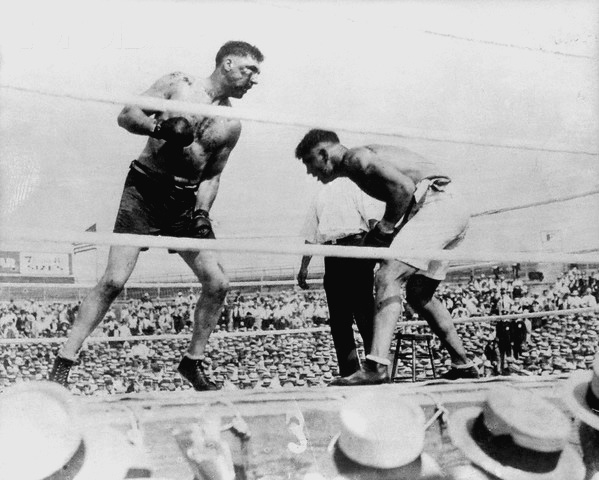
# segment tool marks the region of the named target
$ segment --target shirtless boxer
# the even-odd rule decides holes
[[[138,159],[132,162],[125,184],[114,229],[115,233],[145,234],[200,238],[214,238],[209,213],[217,194],[221,174],[241,133],[241,123],[236,120],[143,110],[136,106],[126,106],[118,116],[118,124],[130,133],[149,136],[145,147]],[[154,97],[213,105],[230,106],[229,97],[240,98],[257,83],[263,56],[259,49],[245,42],[233,41],[223,45],[217,53],[215,69],[208,78],[196,78],[178,72],[159,78],[144,94]],[[180,374],[190,382],[195,390],[215,390],[216,386],[203,371],[202,360],[209,337],[220,316],[228,286],[228,280],[215,253],[208,251],[177,251],[202,283],[202,291],[194,313],[194,326],[190,344],[178,367]],[[69,336],[55,360],[50,379],[66,386],[70,370],[84,341],[101,322],[109,307],[119,294],[132,273],[141,249],[137,247],[113,246],[110,250],[106,271],[100,281],[83,301]]]
[[[366,235],[363,245],[375,247],[389,247],[398,252],[416,248],[427,249],[453,248],[463,237],[469,221],[469,210],[455,192],[450,179],[431,161],[403,148],[383,145],[370,145],[349,149],[342,145],[334,132],[312,129],[297,146],[295,154],[305,165],[308,173],[325,184],[339,177],[347,177],[358,185],[368,195],[385,202],[385,212],[381,220]],[[478,378],[478,370],[469,360],[447,309],[433,294],[445,275],[449,263],[435,260],[428,261],[406,258],[399,260],[383,261],[375,276],[376,298],[372,347],[361,369],[349,376],[336,379],[335,385],[354,385],[388,383],[389,352],[397,320],[401,312],[401,287],[405,282],[407,302],[429,325],[451,357],[452,365],[445,378]]]

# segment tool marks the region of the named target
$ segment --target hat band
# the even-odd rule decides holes
[[[475,421],[472,430],[472,437],[484,453],[498,462],[504,465],[528,472],[537,473],[548,473],[554,470],[558,463],[562,451],[552,452],[539,452],[516,444],[510,435],[494,435],[486,428],[482,412]]]
[[[586,395],[585,399],[587,403],[591,409],[595,414],[599,414],[599,399],[593,392],[591,388],[591,385],[589,384]]]
[[[50,475],[43,478],[42,480],[71,480],[75,478],[83,466],[85,458],[85,445],[83,439],[77,449],[70,459],[58,470]]]

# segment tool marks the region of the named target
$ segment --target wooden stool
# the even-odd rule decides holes
[[[416,382],[416,357],[415,342],[426,340],[427,344],[428,352],[432,368],[433,378],[436,378],[436,373],[431,345],[431,341],[433,337],[432,334],[405,334],[400,331],[397,332],[396,337],[397,342],[394,357],[392,370],[391,381],[394,381],[396,374],[402,340],[411,341],[412,351],[412,381]]]

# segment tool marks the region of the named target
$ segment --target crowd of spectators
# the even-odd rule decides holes
[[[272,388],[296,386],[320,386],[328,384],[338,372],[330,333],[326,332],[284,333],[285,329],[319,326],[327,322],[326,300],[321,289],[304,291],[291,288],[283,291],[242,293],[231,292],[216,332],[233,332],[232,336],[215,334],[211,339],[204,366],[222,388]],[[81,394],[121,393],[158,390],[175,391],[190,388],[176,372],[176,366],[187,344],[187,339],[149,340],[130,338],[140,335],[189,333],[196,299],[194,295],[181,292],[170,300],[143,298],[116,304],[95,333],[95,337],[113,337],[89,342],[81,353],[82,362],[74,368],[70,379],[72,391]],[[589,368],[598,345],[599,319],[596,311],[562,317],[546,317],[515,322],[469,323],[458,324],[458,330],[472,359],[478,364],[483,375],[516,374],[554,374]],[[503,275],[482,275],[462,284],[444,284],[438,292],[454,318],[596,306],[599,286],[599,275],[572,268],[552,285],[534,288],[517,278],[508,279]],[[0,303],[0,336],[7,338],[65,337],[77,311],[78,304],[61,302],[10,301]],[[57,343],[4,343],[0,348],[0,389],[19,381],[47,378],[48,370],[59,346]],[[417,370],[419,378],[432,378],[432,368],[423,346],[417,345]],[[433,345],[434,363],[441,369],[449,364],[449,359],[435,338]],[[407,348],[399,364],[399,377],[411,374],[411,352]],[[425,331],[426,327],[406,327],[412,331]],[[505,336],[510,329],[518,334]]]
[[[461,285],[441,284],[437,294],[443,301],[454,318],[478,316],[497,315],[531,312],[551,311],[596,306],[599,299],[599,276],[597,272],[590,273],[576,268],[572,268],[558,279],[553,285],[531,288],[519,277],[515,278],[509,278],[501,274],[489,276],[482,274],[478,277],[470,280],[467,285]]]
[[[278,388],[294,386],[323,386],[333,379],[336,369],[336,361],[330,335],[326,332],[312,332],[291,335],[281,334],[226,336],[215,336],[211,339],[204,362],[205,368],[219,386],[226,389],[265,388]],[[74,393],[86,395],[92,394],[145,392],[158,390],[179,391],[191,388],[176,371],[176,366],[187,345],[187,339],[177,339],[153,341],[91,342],[81,352],[81,362],[72,369],[69,381],[71,389]],[[3,345],[3,353],[0,362],[0,389],[14,382],[45,379],[58,348],[56,344],[51,343],[29,344]]]
[[[327,306],[323,291],[319,290],[305,292],[290,289],[279,292],[256,292],[244,293],[234,292],[228,295],[226,304],[218,325],[220,329],[230,331],[242,329],[261,330],[280,330],[292,328],[304,328],[326,324],[328,317]],[[91,336],[98,337],[127,337],[141,335],[151,335],[189,333],[197,299],[195,294],[179,292],[173,299],[150,298],[148,293],[143,294],[141,299],[133,299],[123,302],[117,302],[107,313],[103,321]],[[20,338],[65,337],[69,330],[79,308],[79,303],[57,302],[43,302],[30,300],[0,302],[0,338]]]
[[[598,311],[574,315],[463,324],[458,326],[458,331],[472,360],[480,366],[481,374],[488,376],[514,374],[530,375],[535,374],[567,373],[573,370],[588,369],[597,350],[599,328]],[[551,285],[526,285],[519,276],[511,279],[499,273],[489,276],[483,274],[470,280],[467,284],[442,284],[437,293],[455,319],[471,317],[505,315],[596,307],[599,299],[599,272],[587,272],[574,267],[562,275]],[[435,354],[446,362],[445,356],[438,354],[441,345],[435,337],[433,343]],[[431,368],[422,360],[419,366],[423,373],[431,374]],[[426,330],[421,327],[412,330],[422,333]],[[420,346],[419,351],[423,356],[427,353]]]

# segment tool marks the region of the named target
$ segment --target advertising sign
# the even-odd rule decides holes
[[[20,273],[23,275],[46,276],[68,276],[72,274],[72,265],[69,253],[62,253],[20,252]]]

